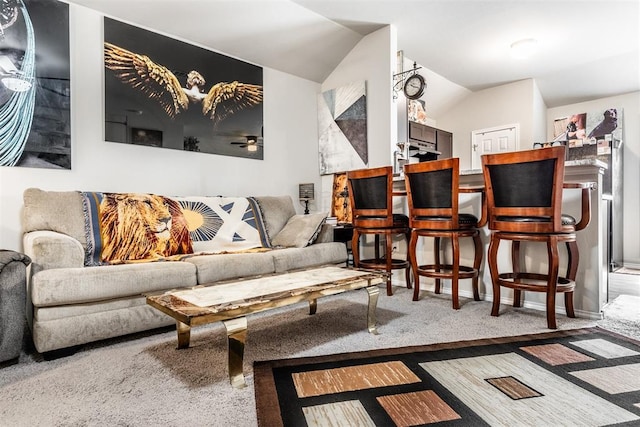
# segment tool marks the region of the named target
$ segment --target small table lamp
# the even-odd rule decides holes
[[[299,185],[299,199],[305,202],[305,209],[304,214],[309,214],[309,201],[314,200],[314,183],[304,183]]]

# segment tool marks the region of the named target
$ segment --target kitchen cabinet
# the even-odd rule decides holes
[[[436,150],[440,152],[439,159],[449,158],[453,157],[452,149],[453,133],[442,130],[436,130]]]
[[[414,140],[431,143],[436,143],[436,129],[432,127],[428,126],[415,122],[409,121],[409,139]]]
[[[438,155],[438,159],[451,158],[452,156],[452,147],[453,133],[415,122],[409,121],[409,142],[413,141],[425,143],[432,145],[435,150],[442,153]],[[424,147],[426,144],[416,144]]]

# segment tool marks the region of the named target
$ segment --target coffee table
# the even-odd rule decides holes
[[[370,333],[377,334],[375,313],[379,291],[377,285],[386,282],[386,273],[334,266],[326,266],[290,272],[235,280],[222,283],[199,285],[191,288],[177,289],[158,294],[147,294],[146,299],[148,304],[174,318],[177,326],[178,349],[189,348],[191,327],[221,321],[226,328],[228,340],[228,363],[230,383],[237,388],[246,386],[243,370],[243,359],[247,328],[247,315],[302,302],[308,300],[310,314],[316,314],[318,298],[364,288],[368,294],[367,326]]]

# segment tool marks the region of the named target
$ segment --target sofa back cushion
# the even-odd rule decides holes
[[[27,188],[22,195],[24,203],[22,220],[24,233],[42,230],[49,230],[65,234],[78,240],[82,246],[86,248],[85,227],[82,198],[80,191],[45,191],[35,188]]]
[[[292,216],[296,215],[296,213],[291,196],[260,196],[253,198],[257,201],[261,211],[266,229],[271,242],[284,227]]]
[[[314,243],[327,217],[327,213],[312,213],[314,214],[296,215],[292,216],[284,227],[272,240],[272,244],[277,247],[295,247],[302,248]]]

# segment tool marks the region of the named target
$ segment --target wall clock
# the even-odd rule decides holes
[[[420,98],[424,93],[426,86],[425,78],[421,75],[416,73],[407,78],[405,82],[404,89],[404,93],[407,98],[413,100]]]

